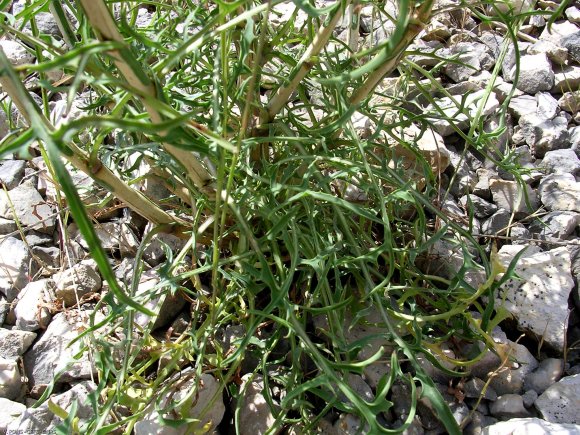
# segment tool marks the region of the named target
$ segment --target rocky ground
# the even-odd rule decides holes
[[[497,295],[496,305],[503,304],[513,318],[494,329],[492,336],[499,353],[490,352],[470,368],[470,375],[457,383],[425,360],[421,361],[441,389],[458,422],[463,423],[466,434],[511,434],[516,428],[524,433],[580,433],[580,288],[580,12],[580,2],[571,2],[565,13],[549,30],[542,15],[530,15],[518,36],[521,59],[517,89],[509,104],[508,131],[498,139],[498,148],[514,150],[523,182],[470,149],[462,150],[457,144],[456,130],[426,102],[423,111],[433,113],[434,139],[422,147],[427,157],[435,148],[442,180],[451,190],[441,209],[460,220],[473,216],[473,234],[482,239],[494,237],[500,246],[499,261],[506,266],[525,247],[515,269],[521,280],[508,281]],[[45,404],[33,409],[32,405],[58,372],[60,388],[51,400],[65,410],[75,398],[79,399],[78,416],[82,419],[92,412],[86,395],[95,389],[93,363],[85,356],[69,364],[81,345],[66,346],[87,323],[93,304],[106,289],[84,242],[73,223],[65,230],[56,207],[57,197],[41,157],[27,161],[7,156],[0,163],[0,334],[0,434],[51,430],[60,421]],[[458,112],[450,97],[467,96],[464,108],[473,116],[500,52],[502,29],[481,25],[475,18],[455,12],[440,12],[411,48],[419,52],[435,52],[442,57],[456,56],[464,64],[448,63],[439,74],[450,96],[433,95],[440,106],[448,108],[461,128],[468,128],[468,117]],[[123,207],[92,210],[103,246],[115,260],[117,277],[126,283],[130,279],[132,262],[147,224]],[[245,376],[247,387],[241,414],[242,434],[264,433],[274,420],[262,395],[263,381]],[[516,56],[513,46],[504,60],[499,77],[481,115],[491,132],[499,123],[494,114],[507,97],[514,80]],[[449,278],[464,264],[462,248],[443,239],[433,246],[430,270]],[[366,367],[363,376],[353,375],[350,383],[363,398],[373,399],[379,378],[389,369],[386,362]],[[179,330],[186,322],[186,300],[176,297],[164,301],[157,324]],[[409,434],[444,433],[427,399],[421,399]],[[165,258],[159,240],[148,247],[143,257],[152,270],[144,274],[137,291],[144,292],[158,284],[155,269]],[[356,433],[361,421],[349,414],[339,414],[320,423],[321,433]],[[392,387],[393,414],[390,421],[404,421],[409,413],[410,392],[404,383]],[[0,45],[15,65],[34,61],[34,56],[19,42],[1,38]],[[138,434],[182,432],[167,429],[158,433],[157,413],[152,408],[133,430]],[[73,174],[88,204],[101,193],[86,175]],[[216,428],[230,404],[218,401],[204,420]],[[207,373],[202,393],[211,398],[218,382]],[[59,34],[48,14],[38,21],[43,32]],[[425,68],[434,67],[433,57],[414,54],[412,60]],[[234,325],[223,333],[227,343],[244,333]],[[0,138],[8,133],[8,115],[0,110]],[[183,241],[164,234],[159,238],[176,250]],[[553,10],[555,3],[541,0],[536,10]],[[365,118],[357,122],[362,134],[373,127]],[[363,8],[361,36],[371,19]],[[387,93],[397,79],[387,79],[381,86]],[[365,330],[350,329],[353,340],[364,336]],[[472,282],[483,282],[485,277],[475,273]],[[383,343],[371,343],[368,356]],[[452,349],[443,349],[447,356],[454,357]],[[354,192],[359,201],[365,192]],[[146,22],[148,13],[144,10],[141,18]],[[325,319],[318,319],[318,326],[323,327]],[[177,394],[188,389],[185,383]],[[136,323],[148,321],[137,317]]]

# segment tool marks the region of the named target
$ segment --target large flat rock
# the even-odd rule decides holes
[[[522,279],[512,279],[505,283],[499,291],[496,297],[496,305],[504,303],[506,308],[515,318],[521,330],[526,331],[543,338],[545,342],[562,353],[564,348],[568,314],[568,299],[574,283],[571,273],[571,257],[569,252],[564,246],[547,252],[524,253],[516,265],[515,272]],[[501,248],[499,255],[501,263],[507,268],[517,251],[513,246]]]

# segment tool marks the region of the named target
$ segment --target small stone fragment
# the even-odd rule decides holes
[[[496,401],[491,403],[490,410],[491,415],[498,418],[510,418],[527,417],[531,414],[525,409],[522,396],[515,394],[504,394],[506,395],[499,396]]]

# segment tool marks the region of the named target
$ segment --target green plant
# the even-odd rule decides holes
[[[440,344],[452,337],[466,342],[483,341],[494,346],[487,333],[500,319],[492,304],[481,306],[479,296],[492,297],[500,270],[470,233],[434,205],[439,198],[439,157],[433,161],[418,148],[417,141],[431,131],[432,118],[409,110],[401,103],[414,92],[432,102],[441,118],[455,122],[433,99],[434,91],[446,93],[435,75],[409,60],[407,48],[432,17],[433,0],[400,0],[389,38],[360,52],[356,46],[361,6],[371,6],[377,19],[369,39],[387,14],[381,2],[340,1],[321,8],[297,0],[288,21],[273,24],[279,2],[126,2],[31,0],[14,22],[6,12],[1,31],[27,43],[38,62],[14,67],[0,51],[0,84],[28,123],[18,126],[2,141],[1,152],[40,152],[64,195],[63,201],[87,241],[110,290],[97,306],[91,327],[81,335],[99,370],[98,389],[94,396],[95,416],[81,431],[100,433],[131,429],[152,403],[171,389],[176,373],[188,365],[199,375],[209,369],[229,395],[239,395],[234,379],[248,354],[259,359],[254,371],[289,392],[277,402],[266,393],[278,428],[301,422],[308,433],[330,409],[357,414],[373,433],[405,430],[414,418],[419,385],[449,433],[458,433],[458,426],[435,385],[416,359],[421,354],[439,369],[457,377],[480,356],[454,361],[459,370],[452,372],[442,366]],[[72,168],[85,172],[115,198],[155,225],[136,254],[133,281],[126,288],[118,282],[69,174]],[[194,302],[189,328],[176,339],[161,339],[151,331],[156,313],[144,306],[158,292],[181,294]],[[188,241],[179,253],[170,253],[158,273],[160,281],[154,292],[137,295],[143,252],[155,234],[171,233]],[[469,245],[462,269],[452,280],[429,274],[416,265],[439,239],[458,240]],[[379,360],[390,362],[391,370],[380,380],[374,402],[363,401],[348,384],[346,377]],[[388,392],[395,381],[410,385],[413,403],[406,423],[387,430],[376,417],[392,407]],[[454,127],[469,147],[486,154],[504,127],[490,133],[482,131],[482,110],[494,87],[491,80],[467,131]],[[141,165],[156,174],[173,194],[170,208],[140,192],[135,169]],[[49,121],[49,102],[55,94],[65,95],[68,113],[81,93],[86,97],[81,116],[55,125]],[[345,333],[371,313],[378,313],[383,332],[350,342]],[[506,21],[512,37],[519,18],[500,13],[494,17],[485,14],[493,2],[466,5],[481,21]],[[36,14],[50,10],[63,35],[63,41],[38,33]],[[230,349],[222,349],[215,335],[231,323],[243,325],[246,334]],[[374,338],[390,342],[371,357],[361,360],[358,353]],[[42,105],[36,104],[23,84],[24,76],[34,75]],[[488,279],[475,288],[465,281],[466,272],[483,269]],[[136,30],[140,6],[151,8],[154,19]],[[352,115],[367,117],[372,130],[362,137]],[[139,311],[153,317],[145,328],[136,327],[135,316]],[[398,78],[394,94],[381,81],[395,71]],[[316,336],[312,318],[324,318],[328,329]],[[404,132],[412,123],[421,126],[418,138]],[[66,85],[51,80],[51,72],[64,72]],[[339,40],[333,32],[341,25],[348,36]],[[468,310],[479,310],[483,320],[475,320]],[[363,196],[357,201],[348,196],[351,189]],[[465,112],[462,101],[455,101],[458,112]],[[184,417],[165,424],[188,423]],[[455,60],[441,59],[439,67]]]

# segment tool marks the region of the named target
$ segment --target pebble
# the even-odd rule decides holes
[[[527,417],[531,414],[525,409],[522,395],[512,394],[504,394],[506,395],[499,396],[495,402],[491,403],[490,410],[491,415],[497,418],[503,419],[510,418]]]

